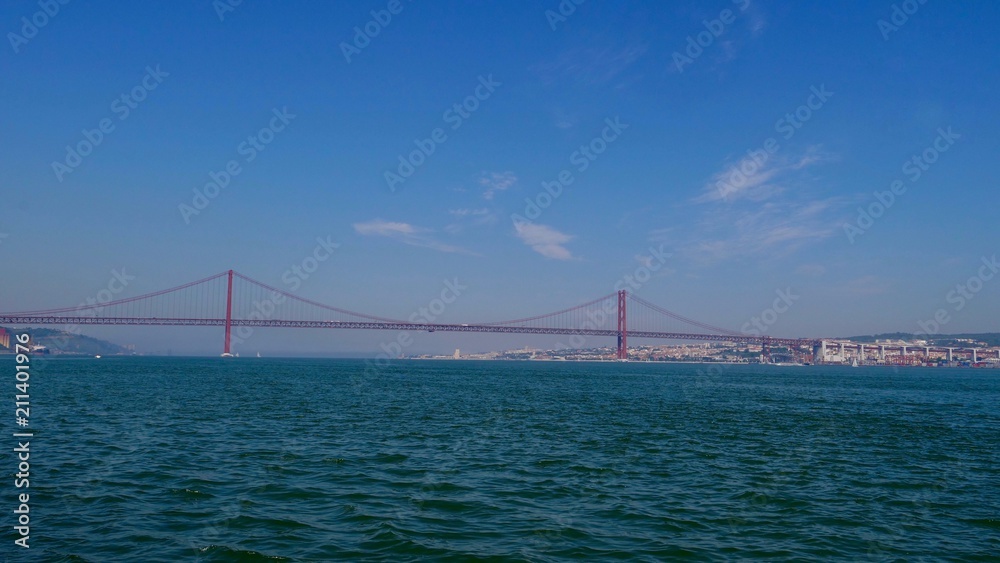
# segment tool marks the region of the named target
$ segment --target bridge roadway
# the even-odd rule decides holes
[[[231,327],[310,328],[370,330],[404,330],[408,331],[539,334],[618,337],[619,332],[614,329],[553,328],[482,324],[441,324],[394,322],[326,321],[299,321],[264,319],[231,319]],[[143,325],[166,326],[226,326],[226,318],[104,318],[85,316],[0,316],[0,323],[8,325]],[[639,338],[731,342],[743,344],[763,344],[785,346],[815,346],[820,344],[821,340],[779,338],[744,335],[731,335],[637,331],[626,331],[629,338]]]

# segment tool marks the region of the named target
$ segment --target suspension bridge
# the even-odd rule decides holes
[[[498,322],[456,323],[415,322],[414,315],[408,320],[394,319],[356,312],[307,299],[231,270],[161,291],[106,302],[24,312],[0,313],[0,323],[10,325],[118,325],[215,326],[224,327],[223,356],[231,355],[233,333],[258,327],[357,330],[380,330],[444,332],[506,333],[607,337],[616,340],[618,360],[628,360],[628,338],[729,342],[740,345],[759,344],[765,356],[771,346],[816,347],[822,343],[817,340],[748,335],[697,321],[662,308],[624,290],[618,291],[576,306],[545,314]]]

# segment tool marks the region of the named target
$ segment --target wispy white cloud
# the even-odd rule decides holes
[[[426,248],[443,252],[476,255],[478,254],[460,247],[443,243],[432,236],[433,230],[417,227],[408,223],[385,221],[378,218],[370,221],[352,224],[358,234],[366,236],[380,236],[390,238],[409,245]]]
[[[545,257],[558,260],[570,260],[575,259],[571,251],[564,246],[575,237],[562,233],[549,226],[527,222],[520,222],[515,224],[515,234],[522,242],[530,247],[535,251]]]
[[[787,178],[788,173],[801,170],[813,165],[834,160],[835,156],[824,152],[817,146],[809,147],[800,157],[791,160],[778,154],[771,154],[760,148],[752,155],[748,154],[736,162],[729,162],[719,171],[712,175],[704,187],[702,195],[694,199],[694,203],[732,203],[742,199],[754,201],[762,201],[781,194],[785,187],[775,180]]]
[[[654,271],[654,257],[650,255],[635,255],[634,258],[639,264],[653,271],[653,277],[663,277],[675,275],[678,270],[671,268],[664,267],[661,263]]]
[[[474,209],[466,208],[459,209],[450,209],[448,213],[456,217],[477,216],[486,215],[490,213],[489,209],[485,208],[478,208]]]
[[[762,158],[758,152],[756,160],[749,156],[738,162],[727,164],[703,186],[701,195],[693,199],[692,203],[705,207],[707,212],[690,233],[679,235],[653,231],[650,239],[664,241],[668,235],[674,238],[670,241],[685,249],[682,253],[699,262],[710,263],[737,258],[779,257],[790,254],[804,246],[837,235],[839,222],[835,212],[847,203],[841,198],[821,198],[809,197],[814,185],[807,169],[835,158],[814,146],[798,156],[790,157],[774,154]]]
[[[703,194],[694,200],[695,203],[729,202],[744,198],[755,200],[764,199],[776,194],[776,187],[768,184],[781,171],[775,168],[763,169],[746,164],[750,159],[731,164],[713,176],[705,187]],[[742,171],[745,169],[754,171],[749,176]]]
[[[557,128],[562,129],[569,129],[575,126],[579,123],[579,117],[574,114],[568,113],[559,107],[554,110],[554,123]]]
[[[394,236],[408,236],[416,234],[417,229],[408,223],[394,222],[390,222],[376,219],[365,223],[355,223],[353,226],[356,232],[363,235]]]
[[[839,206],[839,199],[830,199],[816,202],[770,202],[751,212],[738,212],[734,210],[719,211],[699,225],[696,240],[688,247],[689,253],[701,261],[713,262],[740,257],[778,257],[790,254],[805,245],[829,238],[839,233],[837,220],[822,211]]]
[[[483,193],[483,199],[492,200],[497,192],[504,191],[516,185],[518,178],[513,172],[508,171],[504,172],[482,172],[477,182],[486,190]]]
[[[887,293],[891,290],[892,284],[888,281],[873,275],[868,275],[848,281],[844,288],[847,294],[851,295],[860,296],[879,295]]]
[[[817,264],[803,264],[796,269],[796,273],[800,275],[816,277],[824,275],[827,270],[825,266]]]
[[[497,212],[488,208],[463,208],[459,209],[450,209],[448,213],[455,218],[455,221],[445,226],[443,230],[451,235],[456,235],[462,232],[469,227],[479,227],[497,224],[499,216]]]
[[[748,22],[747,26],[751,34],[755,38],[763,34],[768,25],[768,19],[761,9],[759,3],[753,3],[748,6],[747,14],[748,16]]]
[[[635,42],[622,45],[610,45],[598,46],[596,38],[594,42],[584,47],[576,47],[565,50],[552,59],[534,65],[531,69],[546,83],[551,84],[564,81],[571,81],[584,86],[594,86],[604,84],[612,80],[638,60],[648,49],[647,45]]]
[[[717,43],[705,48],[703,57],[707,59],[705,66],[705,70],[716,74],[721,77],[726,76],[729,63],[737,59],[741,51],[764,33],[768,25],[768,18],[757,2],[749,3],[735,10],[738,20],[730,26],[726,26],[721,37],[717,39]],[[694,22],[699,22],[703,25],[708,12],[692,18],[692,34],[688,37],[694,37],[699,33],[703,32],[704,28],[699,26]],[[672,73],[678,73],[683,71],[675,64],[667,66],[668,71]]]

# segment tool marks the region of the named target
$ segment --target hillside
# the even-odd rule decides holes
[[[83,335],[74,334],[55,329],[39,328],[20,329],[16,331],[6,327],[0,327],[5,328],[10,336],[10,346],[14,346],[14,334],[26,332],[32,336],[32,344],[48,347],[51,354],[109,355],[130,353],[126,349],[116,344],[103,340]],[[12,351],[0,346],[0,353]]]

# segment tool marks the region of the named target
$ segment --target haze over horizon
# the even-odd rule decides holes
[[[739,331],[783,296],[794,296],[765,332],[778,336],[824,337],[916,331],[944,311],[941,333],[998,332],[1000,301],[996,156],[1000,151],[1000,109],[996,105],[999,5],[982,2],[865,1],[849,5],[793,5],[754,0],[695,2],[425,2],[377,0],[351,4],[203,1],[108,6],[77,0],[43,11],[48,2],[7,2],[0,7],[3,121],[0,224],[0,312],[72,306],[116,286],[115,298],[141,295],[232,269],[305,298],[374,315],[405,319],[457,283],[461,294],[438,316],[441,322],[486,322],[554,311],[608,294],[621,284],[650,302],[707,323]],[[261,330],[240,352],[376,353],[389,332]],[[222,337],[219,328],[87,328],[82,332],[152,352],[219,353]],[[548,346],[565,339],[538,336],[420,334],[408,353]]]

